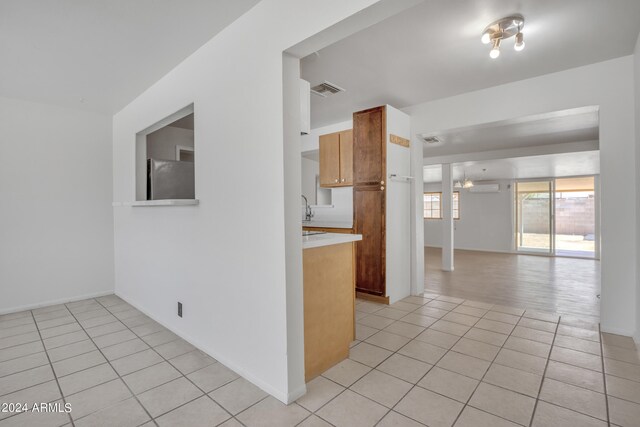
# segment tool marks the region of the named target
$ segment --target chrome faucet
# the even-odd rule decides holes
[[[311,217],[312,219],[314,215],[312,210],[308,202],[307,198],[303,195],[301,195],[305,202],[305,220],[307,221],[311,221]]]

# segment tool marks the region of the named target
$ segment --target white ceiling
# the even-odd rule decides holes
[[[465,176],[475,181],[483,181],[559,177],[563,177],[599,174],[600,166],[599,151],[587,151],[576,153],[567,153],[494,160],[457,163],[453,165],[453,174],[454,180],[460,180]],[[424,183],[438,183],[442,181],[441,165],[430,165],[424,167]]]
[[[256,4],[259,0],[42,0],[1,0],[0,5],[0,95],[65,106],[109,113],[118,111],[224,28]]]
[[[329,46],[302,60],[302,75],[312,86],[326,80],[346,89],[346,92],[326,98],[312,96],[312,126],[317,127],[349,119],[354,111],[386,103],[401,108],[432,100],[631,54],[640,30],[640,1],[636,0],[489,0],[463,0],[449,1],[427,0],[421,4]],[[513,39],[504,42],[501,56],[495,60],[488,58],[489,47],[480,43],[481,32],[491,21],[516,12],[524,15],[526,20],[524,29],[526,48],[521,52],[513,51]]]
[[[194,130],[194,113],[192,113],[188,115],[171,123],[167,126],[175,127],[190,130]]]
[[[432,133],[422,136],[436,136],[440,142],[430,144],[424,143],[424,157],[430,157],[443,156],[462,153],[527,147],[584,141],[597,141],[599,137],[599,115],[597,107],[583,107],[573,109],[558,111],[512,119],[455,129],[451,129]]]

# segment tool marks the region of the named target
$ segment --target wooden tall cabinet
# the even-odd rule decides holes
[[[339,132],[319,136],[320,176],[320,185],[323,187],[334,187],[349,186],[353,185],[353,133],[351,129]]]
[[[394,302],[409,295],[410,289],[410,259],[411,255],[410,214],[411,179],[406,179],[410,174],[410,116],[390,106],[382,106],[353,113],[353,176],[354,232],[363,236],[363,240],[356,243],[356,291],[383,302]]]
[[[362,234],[363,240],[357,243],[356,258],[356,291],[383,297],[386,295],[385,264],[386,243],[385,238],[385,222],[386,200],[385,194],[386,150],[386,121],[385,106],[353,113],[353,121],[354,143],[353,147],[354,165],[353,175],[354,187],[354,228],[356,234]]]

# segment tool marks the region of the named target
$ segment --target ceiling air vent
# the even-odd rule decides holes
[[[344,92],[344,89],[332,83],[326,81],[322,83],[311,88],[311,93],[322,97],[326,97],[340,92]]]
[[[440,145],[444,142],[441,139],[436,136],[428,135],[421,135],[421,137],[426,145],[429,146],[435,146]]]

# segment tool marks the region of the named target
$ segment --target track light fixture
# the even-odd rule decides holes
[[[490,51],[490,57],[494,59],[498,58],[500,54],[500,47],[502,40],[515,36],[515,40],[514,49],[517,51],[522,51],[525,46],[522,30],[524,26],[524,16],[517,14],[500,19],[487,26],[482,33],[481,40],[483,44],[487,44],[492,43],[492,47]]]

